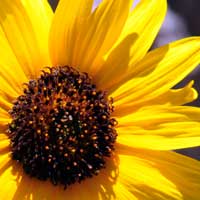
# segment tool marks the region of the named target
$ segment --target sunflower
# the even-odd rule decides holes
[[[180,89],[170,89],[195,68],[199,64],[200,56],[200,38],[196,37],[188,38],[177,41],[152,51],[148,52],[163,21],[167,4],[165,0],[143,0],[132,10],[132,0],[104,0],[93,10],[93,0],[60,0],[54,15],[46,0],[10,0],[0,0],[0,7],[0,95],[0,200],[47,199],[68,199],[73,200],[86,199],[153,200],[157,199],[188,200],[198,200],[200,195],[200,162],[168,150],[198,146],[200,142],[200,109],[183,105],[197,98],[197,92],[192,88],[193,82]]]

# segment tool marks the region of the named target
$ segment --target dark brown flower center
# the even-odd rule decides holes
[[[89,77],[87,73],[81,73],[70,67],[64,67],[57,67],[49,68],[48,72],[43,72],[39,79],[29,81],[24,90],[24,94],[18,97],[13,106],[12,110],[9,112],[12,117],[12,121],[9,125],[8,131],[10,138],[13,159],[21,162],[26,173],[43,180],[50,179],[53,184],[60,183],[67,186],[73,183],[82,181],[86,178],[98,174],[100,169],[105,167],[105,157],[110,156],[116,139],[116,132],[114,128],[117,121],[110,116],[113,111],[112,100],[108,100],[105,92],[98,90]]]

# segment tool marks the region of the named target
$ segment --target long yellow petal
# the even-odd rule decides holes
[[[119,118],[118,120],[119,126],[118,124],[117,130],[118,134],[117,141],[122,144],[126,144],[129,146],[140,148],[162,150],[168,150],[198,146],[200,145],[200,139],[199,135],[200,129],[200,120],[199,118],[200,114],[200,110],[199,108],[183,106],[153,106],[143,108],[129,115]]]
[[[1,39],[5,40],[6,39],[13,51],[20,65],[24,71],[26,75],[30,78],[37,77],[39,73],[41,68],[46,66],[50,64],[48,49],[48,38],[49,28],[53,14],[47,1],[45,0],[13,0],[12,3],[8,0],[2,0],[0,3],[0,25],[3,31],[4,35],[1,35]]]
[[[8,138],[8,137],[5,133],[1,133],[0,131],[0,141],[7,140]]]
[[[183,39],[165,46],[157,49],[147,54],[142,61],[135,66],[133,78],[125,83],[111,94],[115,101],[116,112],[123,110],[130,109],[130,107],[137,107],[144,106],[147,101],[154,99],[163,94],[171,88],[181,80],[195,68],[199,64],[200,60],[200,37],[195,37],[191,38]]]
[[[117,42],[109,52],[107,56],[106,61],[101,68],[96,75],[95,73],[97,85],[102,88],[108,90],[118,84],[123,80],[127,78],[132,73],[137,62],[141,60],[145,55],[151,46],[160,28],[165,16],[167,4],[166,0],[141,0],[131,14],[127,21],[123,30]]]
[[[7,124],[11,122],[11,119],[6,109],[5,111],[1,106],[0,109],[0,135],[1,133],[1,132],[5,132],[7,128]]]
[[[10,110],[12,108],[12,104],[4,99],[1,95],[0,97],[0,107],[5,110]]]
[[[190,81],[185,87],[177,89],[170,89],[164,93],[157,97],[148,101],[144,102],[144,104],[140,105],[140,107],[144,106],[161,105],[172,105],[176,106],[179,105],[183,105],[187,103],[189,103],[197,99],[198,95],[197,91],[192,87],[194,82],[195,81]],[[130,114],[139,108],[136,105],[134,108],[131,106],[130,105],[131,109],[126,109],[122,110],[118,109],[118,112],[115,112],[115,116],[119,116],[120,117]]]
[[[13,106],[12,103],[15,98],[20,94],[20,90],[18,90],[22,85],[18,87],[13,87],[2,77],[0,77],[0,108],[0,119],[3,119],[4,117],[8,118],[8,112],[12,107]],[[0,123],[1,125],[1,120]]]
[[[5,133],[0,132],[0,157],[4,156],[9,153],[10,153],[10,141],[8,137]],[[0,161],[0,170],[1,168],[1,167],[3,164],[4,163]],[[1,157],[0,159],[1,161]]]
[[[178,154],[174,152],[148,151],[143,151],[120,146],[117,147],[118,150],[120,163],[119,168],[119,175],[118,180],[121,184],[125,185],[128,190],[132,192],[138,199],[145,200],[199,200],[200,181],[199,183],[200,175],[200,162],[184,156]]]
[[[5,126],[9,123],[10,123],[11,120],[8,115],[5,115],[0,113],[0,129],[1,131],[1,128],[5,129]]]
[[[156,98],[149,101],[144,104],[152,105],[159,104],[176,105],[183,105],[187,103],[189,103],[197,99],[198,98],[198,94],[196,90],[192,87],[194,82],[195,81],[190,81],[185,87],[177,89],[170,89],[161,95]]]
[[[79,66],[82,71],[85,71],[94,76],[103,61],[104,63],[103,57],[112,47],[117,40],[121,33],[128,17],[133,0],[103,0],[101,4],[97,8],[88,19],[87,23],[82,32],[80,38],[79,43],[80,45],[77,50],[77,58],[75,62],[75,66]]]
[[[9,147],[10,141],[7,137],[7,139],[4,139],[0,140],[0,155],[5,152],[8,153],[9,153]],[[0,133],[0,138],[3,138],[3,134]]]
[[[131,5],[132,0],[123,1],[121,0],[104,0],[96,9],[92,14],[91,12],[92,4],[92,0],[78,0],[74,1],[60,1],[56,12],[51,30],[50,39],[50,51],[52,60],[54,65],[69,65],[77,68],[82,71],[85,71],[91,74],[99,65],[98,63],[102,61],[104,54],[109,50],[116,40],[121,32],[124,25],[128,16]],[[65,19],[63,24],[63,18]]]
[[[52,24],[50,33],[49,44],[50,52],[52,61],[54,66],[61,65],[61,66],[66,65],[71,65],[70,61],[76,52],[74,52],[75,44],[82,26],[84,26],[85,22],[91,11],[93,3],[93,0],[60,0],[57,8],[55,14]],[[80,43],[79,45],[78,43],[79,47],[80,49]]]
[[[14,96],[21,93],[22,87],[22,83],[27,82],[27,78],[18,61],[10,45],[9,44],[1,27],[0,28],[0,55],[1,53],[0,66],[0,91],[1,95],[2,93],[4,94],[0,96],[2,96],[6,94],[10,96]]]

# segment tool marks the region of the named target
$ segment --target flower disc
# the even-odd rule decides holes
[[[43,180],[50,179],[54,185],[60,183],[66,186],[83,180],[87,177],[91,177],[98,174],[100,169],[105,167],[105,156],[110,156],[116,137],[116,132],[114,128],[116,123],[115,119],[111,118],[111,114],[113,110],[112,100],[108,100],[105,92],[98,90],[89,77],[87,73],[81,73],[70,67],[57,67],[49,68],[48,72],[43,71],[41,77],[36,80],[30,80],[25,89],[23,95],[19,96],[15,102],[10,114],[12,118],[8,131],[10,138],[13,159],[21,162],[26,173]]]

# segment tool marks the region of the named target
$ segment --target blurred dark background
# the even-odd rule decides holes
[[[190,34],[193,35],[200,35],[200,1],[198,0],[168,0],[169,3],[172,9],[176,12],[183,18],[184,18],[186,25]]]
[[[155,48],[168,43],[185,37],[194,36],[200,36],[200,0],[168,0],[168,11],[163,25],[155,41],[153,48]],[[195,81],[194,87],[198,90],[200,95],[200,67],[196,69],[192,73],[177,85],[176,89],[185,85],[191,80]],[[200,160],[200,147],[194,148],[180,150],[176,151],[181,153]],[[59,0],[49,0],[49,2],[55,11],[58,1]],[[200,106],[200,97],[197,100],[191,103],[191,105]],[[94,0],[95,4],[97,4],[102,0]],[[137,4],[140,0],[135,0]]]
[[[51,6],[53,9],[54,11],[57,5],[59,0],[48,0],[51,5]]]

